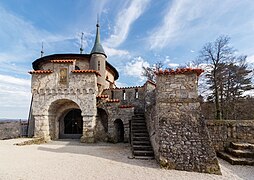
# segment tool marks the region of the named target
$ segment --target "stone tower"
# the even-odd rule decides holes
[[[102,75],[96,80],[98,80],[97,83],[100,84],[99,93],[105,88],[106,88],[106,82],[104,81],[108,80],[106,78],[106,59],[107,57],[103,48],[100,42],[100,27],[98,22],[96,26],[97,27],[96,31],[96,35],[95,42],[90,54],[91,54],[90,67],[92,69],[97,71]]]

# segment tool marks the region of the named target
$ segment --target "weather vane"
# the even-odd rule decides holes
[[[82,54],[84,49],[83,48],[83,39],[84,33],[82,32],[81,36],[80,49],[80,54]]]
[[[44,53],[43,46],[43,40],[42,42],[41,53],[41,57],[42,57]]]

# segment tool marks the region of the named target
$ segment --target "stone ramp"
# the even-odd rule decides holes
[[[239,143],[231,142],[229,147],[225,148],[225,151],[221,151],[217,153],[218,157],[219,157],[229,162],[230,164],[235,165],[247,165],[254,166],[254,144],[248,143]]]

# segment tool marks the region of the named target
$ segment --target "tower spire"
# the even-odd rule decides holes
[[[95,53],[99,54],[103,54],[106,58],[107,57],[103,48],[101,44],[100,43],[100,30],[99,19],[99,15],[97,15],[97,19],[96,30],[96,35],[95,42],[93,48],[91,52],[91,54],[97,54]]]

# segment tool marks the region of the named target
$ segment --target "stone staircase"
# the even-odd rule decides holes
[[[235,165],[247,165],[254,166],[254,144],[246,143],[237,143],[231,142],[229,147],[225,148],[225,151],[217,153],[218,157],[219,157],[229,162],[230,164]]]
[[[146,125],[144,114],[134,114],[136,115],[132,117],[131,126],[131,144],[132,148],[133,158],[140,159],[154,159],[154,153],[151,144],[148,131]]]

